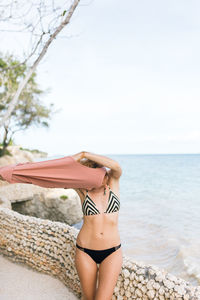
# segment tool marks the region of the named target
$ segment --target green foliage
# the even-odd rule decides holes
[[[61,195],[60,198],[64,200],[65,200],[69,197],[65,195]]]
[[[39,88],[36,82],[36,72],[34,72],[28,81],[21,94],[19,98],[18,104],[16,106],[9,119],[4,126],[5,133],[2,142],[5,149],[10,142],[15,132],[18,131],[25,130],[32,126],[36,126],[49,127],[49,121],[53,113],[53,103],[50,103],[49,107],[41,103],[41,96],[50,90],[43,91]],[[3,56],[0,52],[0,118],[4,115],[8,108],[11,101],[17,90],[19,84],[24,78],[28,69],[28,65],[19,63],[21,62],[12,55],[7,55]]]
[[[62,14],[63,17],[66,13],[66,10],[64,10]]]

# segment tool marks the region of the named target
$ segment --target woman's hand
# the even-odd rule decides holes
[[[77,161],[81,161],[80,160],[85,157],[85,155],[86,151],[82,151],[74,155],[71,156]]]

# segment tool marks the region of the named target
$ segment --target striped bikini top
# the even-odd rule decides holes
[[[100,214],[100,212],[97,207],[94,201],[90,198],[88,194],[88,190],[86,190],[87,192],[86,196],[83,202],[82,207],[83,214],[87,216],[89,215],[93,215]],[[108,204],[106,211],[103,213],[111,213],[119,211],[120,207],[120,201],[119,199],[114,193],[111,189],[109,185],[108,184],[109,189],[109,193]]]

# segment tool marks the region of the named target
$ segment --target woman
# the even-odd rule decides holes
[[[122,251],[118,227],[118,217],[120,205],[119,198],[119,180],[122,173],[122,170],[120,166],[116,161],[104,156],[99,155],[83,151],[71,156],[77,161],[88,167],[100,167],[104,166],[109,168],[105,175],[102,184],[99,188],[94,188],[89,191],[85,189],[75,189],[77,192],[81,200],[83,213],[84,217],[83,221],[83,225],[77,237],[76,243],[75,264],[80,281],[83,295],[82,299],[87,300],[111,300],[118,277],[121,270],[122,262]],[[97,271],[98,273],[98,281],[97,278]],[[81,160],[85,158],[85,161]]]

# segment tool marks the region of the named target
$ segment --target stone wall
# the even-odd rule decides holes
[[[79,279],[75,267],[74,261],[76,237],[78,233],[78,230],[66,224],[23,215],[8,208],[0,206],[0,252],[16,262],[24,263],[39,271],[52,275],[58,278],[80,298],[81,296],[81,289]],[[200,287],[194,287],[184,280],[176,277],[171,274],[152,265],[145,265],[138,263],[127,257],[123,256],[123,265],[114,292],[112,300],[118,300],[135,299],[139,300],[152,299],[158,300],[171,299],[181,300],[180,299],[190,300],[200,299]]]

